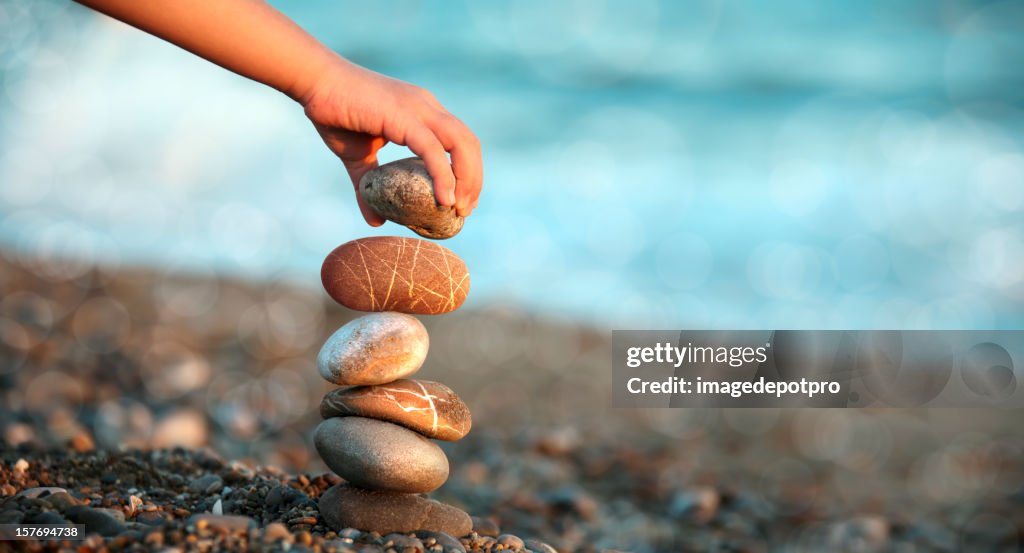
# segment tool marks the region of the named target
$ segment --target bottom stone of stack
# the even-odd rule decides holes
[[[347,527],[384,534],[397,532],[404,533],[420,530],[443,532],[459,538],[472,532],[472,522],[468,514],[457,508],[419,495],[361,489],[347,484],[340,484],[328,489],[319,499],[319,507],[322,517],[335,532]]]

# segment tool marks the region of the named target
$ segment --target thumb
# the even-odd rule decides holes
[[[346,168],[351,179],[359,208],[364,219],[371,227],[378,227],[383,225],[386,220],[372,209],[365,201],[360,192],[360,181],[367,172],[379,166],[375,157],[371,159],[346,163]]]

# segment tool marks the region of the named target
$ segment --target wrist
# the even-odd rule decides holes
[[[309,64],[301,70],[292,86],[282,92],[304,107],[307,107],[320,91],[328,87],[327,83],[336,82],[350,72],[351,63],[332,51],[328,51],[322,59]]]

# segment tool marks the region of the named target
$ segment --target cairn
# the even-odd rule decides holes
[[[320,272],[326,292],[342,306],[369,313],[345,324],[327,340],[317,358],[318,369],[325,379],[342,387],[329,392],[319,406],[323,420],[315,431],[315,448],[328,467],[347,481],[324,492],[319,504],[322,517],[335,531],[350,527],[382,534],[423,530],[462,536],[473,530],[470,517],[462,510],[419,495],[435,490],[448,479],[448,458],[433,440],[456,441],[471,430],[471,413],[456,393],[442,383],[410,378],[420,369],[429,351],[428,331],[415,316],[449,313],[462,306],[470,288],[467,265],[451,250],[423,239],[400,237],[368,237],[344,243],[328,255]],[[441,239],[455,235],[464,225],[453,209],[435,204],[432,183],[421,160],[412,158],[387,164],[365,174],[358,191],[377,213],[428,238]]]

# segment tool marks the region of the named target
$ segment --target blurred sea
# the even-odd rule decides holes
[[[514,3],[413,1],[274,3],[317,37],[357,63],[428,88],[479,135],[485,147],[486,181],[480,208],[448,245],[468,261],[474,282],[468,306],[502,302],[607,328],[1024,328],[1024,2],[881,1],[674,2],[528,1]],[[0,3],[0,245],[15,257],[70,255],[65,277],[94,261],[319,284],[319,264],[333,246],[364,235],[412,233],[391,224],[371,230],[360,219],[346,175],[291,101],[139,32],[62,1]],[[407,156],[389,145],[383,161]]]

